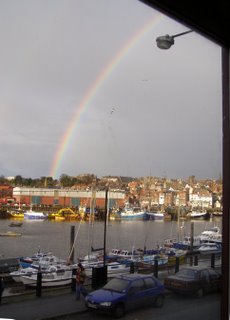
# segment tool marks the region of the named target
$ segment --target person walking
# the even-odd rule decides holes
[[[0,281],[0,305],[2,301],[2,295],[5,287],[3,278],[1,278]]]
[[[80,300],[80,296],[81,294],[85,297],[87,293],[86,289],[84,288],[84,284],[86,276],[85,270],[81,263],[78,263],[78,266],[76,270],[76,300]]]

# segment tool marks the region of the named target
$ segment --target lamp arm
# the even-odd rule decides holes
[[[192,30],[188,30],[188,31],[171,36],[173,37],[173,38],[184,35],[188,33],[190,33],[194,31]]]

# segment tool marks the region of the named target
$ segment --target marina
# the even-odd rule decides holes
[[[70,251],[70,230],[73,225],[76,231],[76,237],[74,245],[74,260],[91,254],[91,247],[98,248],[103,247],[104,241],[104,228],[105,226],[103,221],[97,221],[93,223],[88,221],[65,221],[43,220],[24,220],[23,224],[19,227],[14,227],[15,232],[20,231],[20,237],[1,237],[1,245],[0,258],[3,259],[30,256],[40,248],[42,252],[52,252],[61,259],[68,259]],[[140,249],[152,249],[163,245],[166,239],[174,239],[178,240],[187,235],[190,235],[191,229],[191,221],[184,221],[182,227],[175,221],[153,220],[145,221],[128,220],[126,221],[108,221],[107,225],[106,250],[108,253],[114,248],[125,250]],[[209,230],[215,226],[222,229],[222,218],[215,218],[217,219],[207,221],[201,220],[194,220],[194,236],[199,235],[204,231]],[[6,234],[9,230],[10,221],[7,219],[2,219],[0,225],[0,234]]]

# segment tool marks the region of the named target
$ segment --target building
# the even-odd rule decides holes
[[[23,205],[23,204],[30,205],[41,205],[52,206],[59,205],[65,207],[90,206],[91,200],[95,199],[94,204],[99,208],[105,208],[105,191],[100,191],[84,190],[84,191],[68,189],[60,189],[38,188],[16,187],[13,190],[13,196],[18,204]],[[124,205],[125,193],[121,191],[109,191],[108,193],[109,207],[119,207]]]

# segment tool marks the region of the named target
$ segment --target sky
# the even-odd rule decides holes
[[[101,177],[107,175],[140,177],[151,176],[174,178],[186,178],[194,174],[198,179],[218,179],[222,174],[221,47],[195,32],[175,38],[175,43],[170,50],[160,50],[156,45],[156,38],[161,35],[182,33],[190,28],[171,19],[137,0],[4,0],[0,0],[0,44],[1,48],[0,63],[0,174],[6,177],[18,175],[25,177],[37,178],[48,175],[58,179],[63,173],[72,176],[88,173]]]

